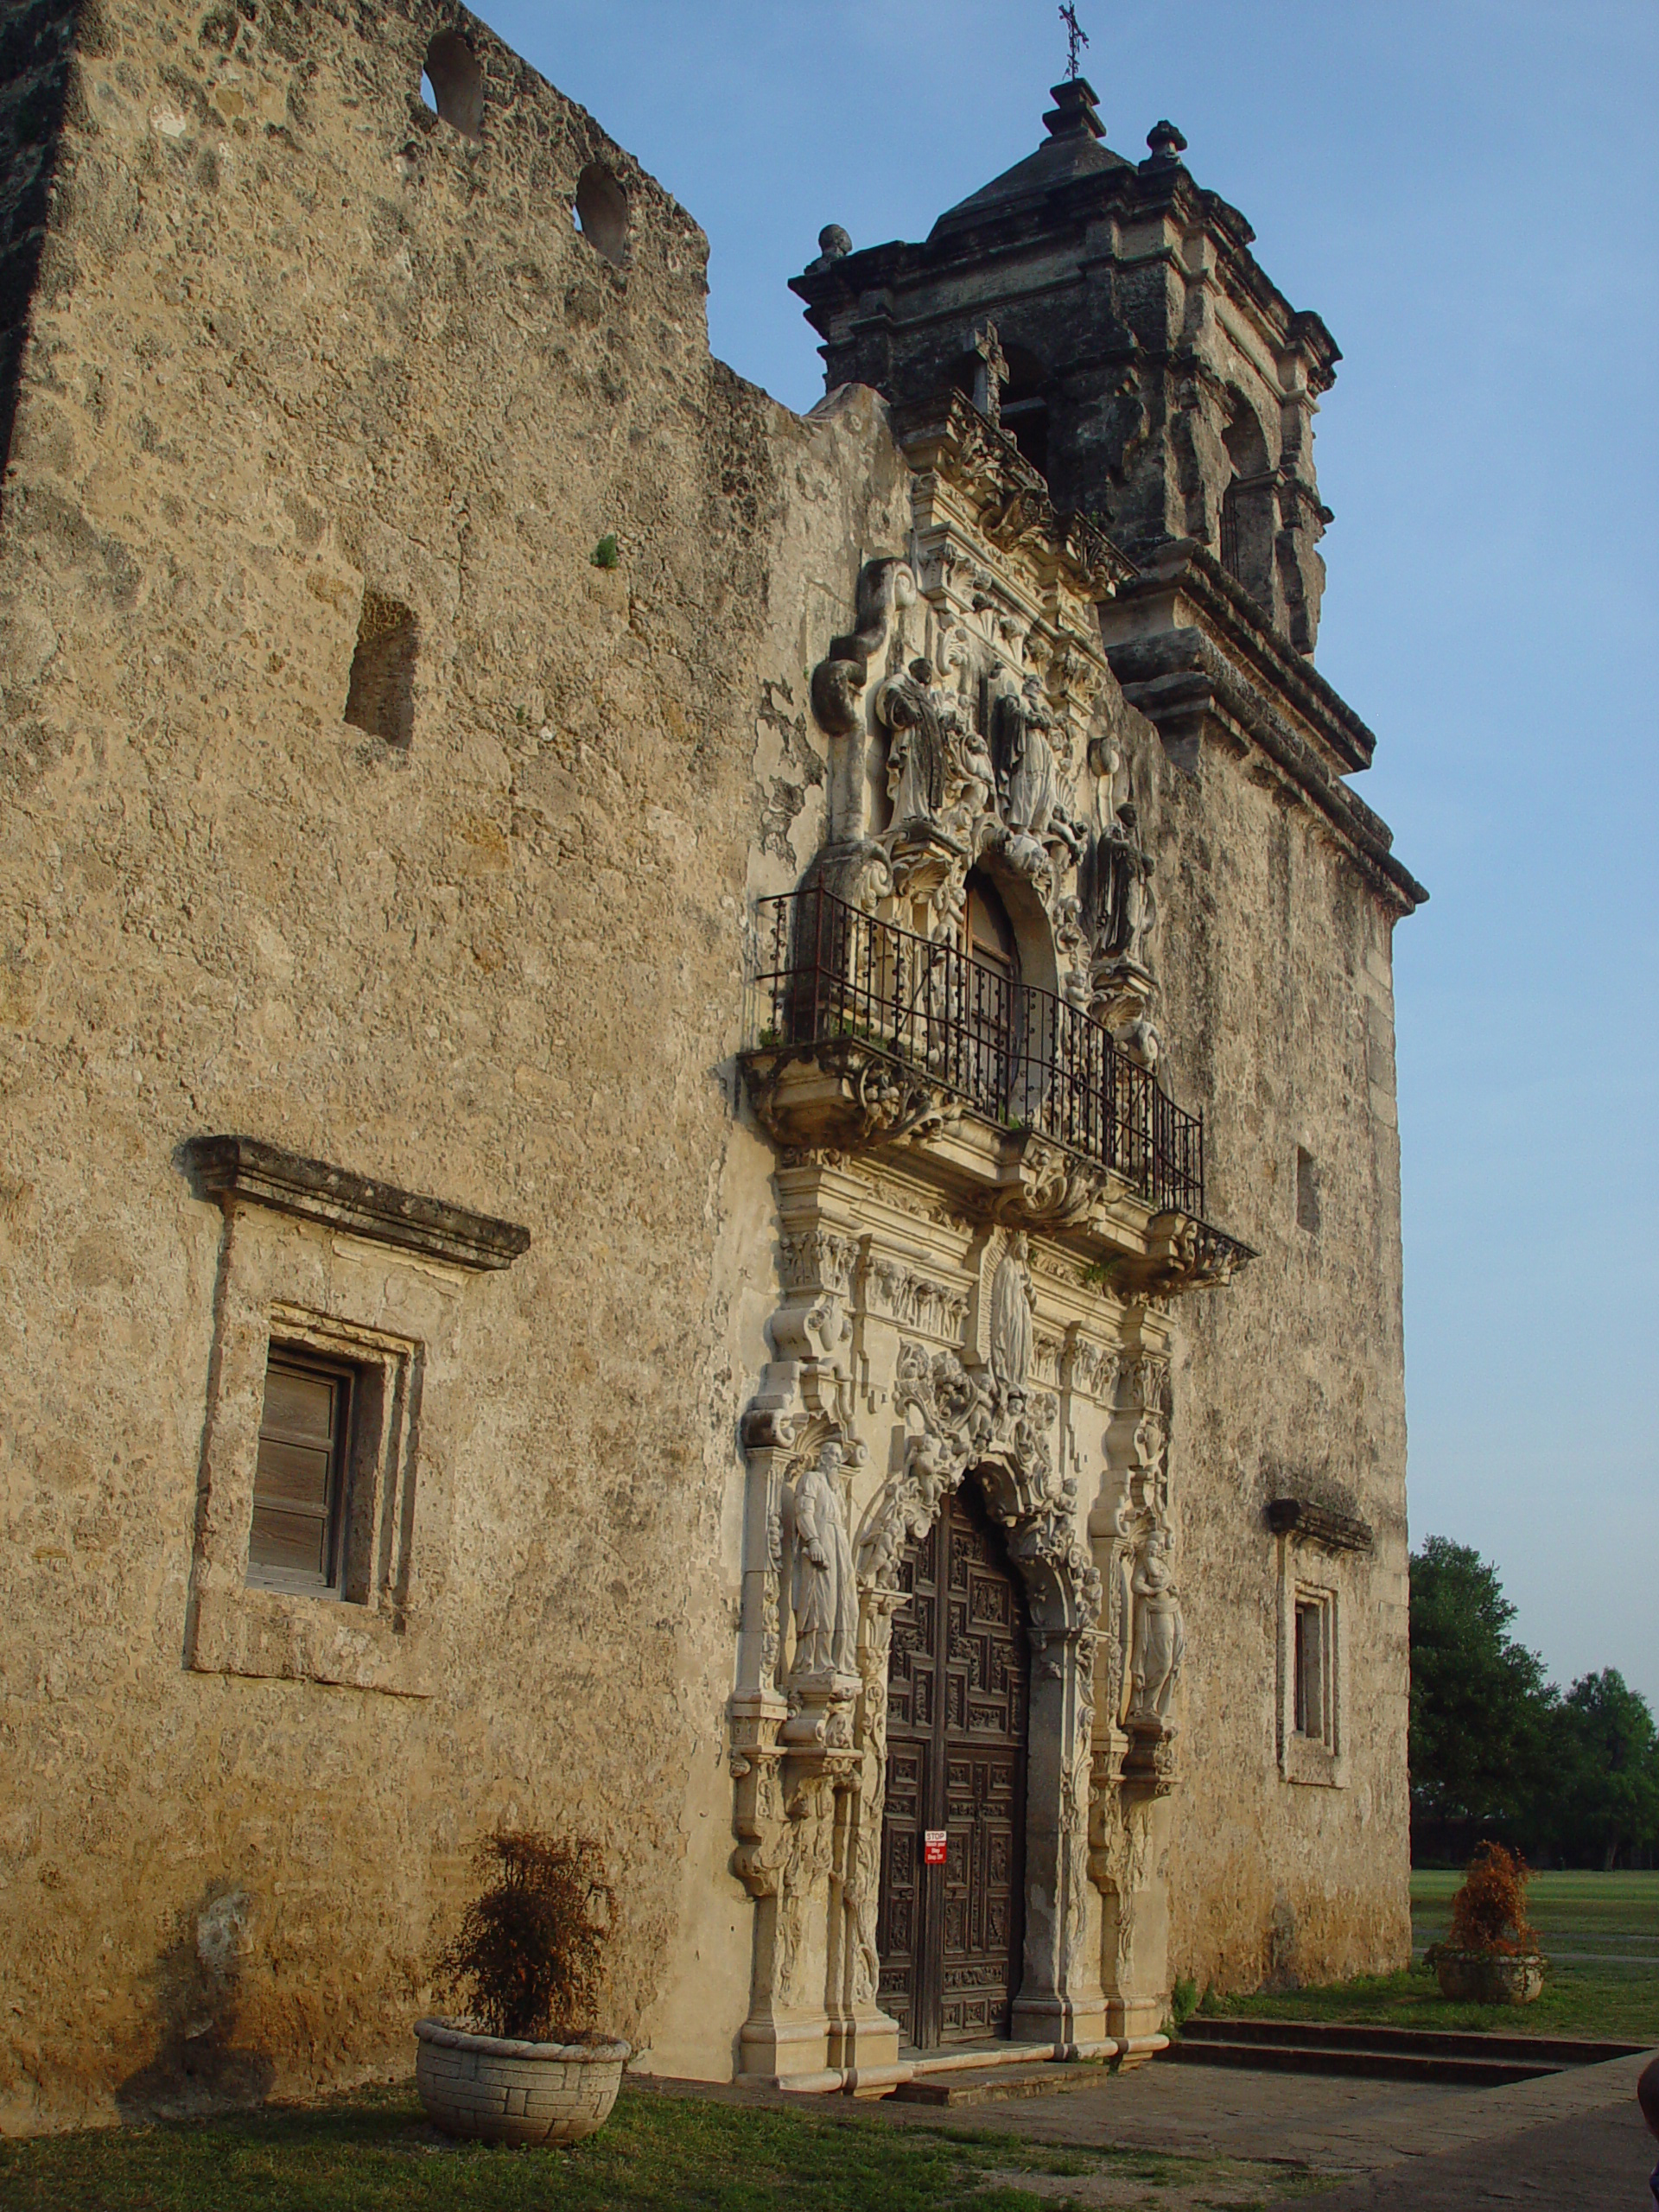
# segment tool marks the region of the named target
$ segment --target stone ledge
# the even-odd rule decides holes
[[[1296,1535],[1332,1549],[1370,1553],[1376,1541],[1371,1526],[1364,1521],[1304,1498],[1287,1495],[1271,1500],[1265,1508],[1268,1524],[1275,1535]]]
[[[531,1239],[528,1227],[479,1214],[371,1179],[248,1136],[217,1135],[192,1138],[182,1150],[200,1195],[221,1201],[259,1205],[476,1271],[505,1268],[528,1249]]]

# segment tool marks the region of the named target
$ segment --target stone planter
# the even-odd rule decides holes
[[[489,2142],[524,2145],[575,2143],[600,2127],[613,2109],[630,2045],[620,2041],[582,2044],[545,2044],[479,2034],[441,2019],[425,2017],[415,2024],[417,2048],[416,2087],[423,2106],[435,2126],[449,2135]]]
[[[1436,1972],[1441,1995],[1449,2000],[1493,2005],[1521,2005],[1535,2001],[1543,1989],[1546,1961],[1541,1955],[1453,1950],[1442,1946],[1436,1959]]]

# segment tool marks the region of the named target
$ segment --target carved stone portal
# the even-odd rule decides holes
[[[926,1535],[948,1497],[972,1474],[1022,1585],[1030,1650],[1022,1956],[1012,2027],[1017,2040],[1104,2050],[1156,2031],[1165,2007],[1160,1832],[1174,1778],[1175,1706],[1184,1636],[1168,1557],[1166,1319],[1103,1299],[1039,1233],[931,1217],[915,1186],[834,1160],[780,1166],[785,1291],[772,1329],[776,1351],[743,1426],[749,1481],[740,1681],[731,1712],[738,1874],[755,1904],[754,1975],[741,2056],[745,2072],[823,2087],[894,2079],[899,2029],[879,2006],[881,1841],[887,1780],[888,1672],[906,1547]],[[854,1229],[877,1210],[903,1233]]]
[[[914,473],[914,561],[870,560],[858,576],[855,626],[813,672],[812,707],[829,742],[827,840],[808,880],[840,917],[802,973],[817,992],[825,967],[863,947],[874,966],[828,1027],[785,997],[742,1059],[751,1104],[778,1148],[780,1300],[771,1325],[772,1353],[742,1425],[747,1472],[738,1681],[730,1709],[737,1873],[754,1903],[753,1974],[741,2069],[799,2086],[880,2088],[901,2076],[898,2025],[878,2004],[889,1668],[906,1554],[971,1473],[1022,1586],[1029,1662],[1023,1830],[1023,1953],[1011,2020],[1018,2040],[1135,2058],[1154,2042],[1167,2001],[1163,1888],[1184,1649],[1169,1471],[1169,1297],[1224,1278],[1243,1249],[1163,1201],[1135,1163],[1134,1114],[1109,1151],[1039,1125],[1021,1091],[999,1119],[939,1065],[931,991],[955,970],[914,953],[959,939],[972,868],[994,874],[1016,933],[1024,984],[1077,1021],[1103,1020],[1143,1071],[1154,1065],[1152,863],[1127,759],[1104,734],[1107,679],[1094,603],[1116,581],[1096,533],[1055,512],[1007,440],[956,402],[899,429]]]

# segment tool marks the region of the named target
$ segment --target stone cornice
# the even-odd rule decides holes
[[[1122,588],[1102,613],[1108,658],[1128,701],[1150,719],[1171,744],[1199,735],[1206,723],[1219,727],[1243,747],[1255,746],[1325,817],[1380,885],[1408,912],[1427,900],[1429,893],[1392,854],[1392,834],[1384,822],[1342,779],[1344,773],[1369,766],[1376,741],[1371,732],[1312,666],[1262,620],[1259,609],[1207,550],[1190,541],[1176,541]]]
[[[474,1270],[503,1269],[529,1248],[531,1232],[522,1225],[484,1216],[368,1179],[245,1135],[210,1135],[188,1140],[183,1153],[200,1196],[216,1198],[222,1205],[256,1205],[323,1224],[361,1237]]]
[[[1375,1548],[1374,1531],[1367,1522],[1303,1497],[1285,1495],[1269,1501],[1266,1508],[1267,1523],[1274,1535],[1294,1535],[1331,1549],[1370,1553]]]
[[[1173,594],[1197,614],[1203,627],[1268,692],[1276,694],[1306,728],[1308,734],[1343,773],[1369,768],[1375,752],[1376,735],[1307,658],[1264,620],[1261,607],[1205,546],[1192,538],[1167,541],[1141,562],[1135,585],[1122,595],[1152,601]]]

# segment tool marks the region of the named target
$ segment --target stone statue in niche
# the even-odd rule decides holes
[[[933,671],[930,663],[920,658],[912,662],[906,676],[893,677],[881,687],[877,714],[891,733],[887,776],[895,828],[916,822],[931,822],[944,808],[949,759],[946,736],[932,692]]]
[[[1064,808],[1054,750],[1049,740],[1050,718],[1038,677],[1027,677],[1021,695],[1004,694],[996,701],[992,717],[992,748],[1000,809],[1009,833],[1006,851],[1010,864],[1029,878],[1040,874],[1047,863],[1046,842],[1058,841],[1076,861],[1083,842]]]
[[[841,1444],[831,1438],[798,1480],[793,1491],[791,1604],[796,1639],[791,1678],[852,1676],[856,1675],[857,1591],[840,1482],[844,1457]]]
[[[1130,1719],[1166,1720],[1185,1651],[1184,1619],[1167,1559],[1167,1536],[1154,1526],[1142,1541],[1130,1580],[1133,1611]]]
[[[1027,1268],[1028,1240],[1023,1230],[1011,1235],[1000,1261],[993,1285],[989,1342],[992,1377],[1006,1397],[1023,1395],[1030,1367],[1033,1347],[1033,1299]]]
[[[1143,969],[1147,964],[1147,943],[1157,914],[1150,882],[1155,865],[1139,839],[1137,811],[1132,801],[1124,801],[1097,843],[1093,866],[1096,957],[1126,962]]]

